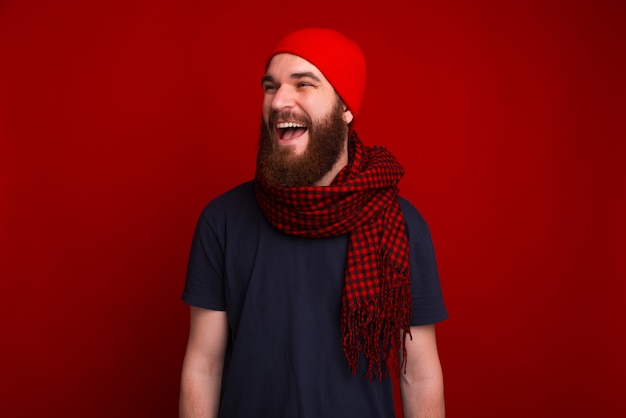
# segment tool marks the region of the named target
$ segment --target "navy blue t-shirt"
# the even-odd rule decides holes
[[[185,286],[182,298],[189,305],[227,312],[230,334],[221,395],[220,417],[229,418],[269,417],[274,418],[374,418],[395,417],[391,379],[370,382],[363,379],[367,364],[362,357],[357,376],[351,373],[340,342],[340,313],[348,235],[319,239],[296,237],[280,232],[268,223],[258,208],[253,189],[253,182],[247,182],[216,198],[205,207],[198,222],[192,244]],[[398,198],[405,217],[411,249],[411,286],[413,298],[411,325],[431,324],[446,319],[447,315],[441,293],[432,243],[427,225],[416,209],[406,200]]]

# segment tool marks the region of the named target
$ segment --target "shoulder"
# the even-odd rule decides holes
[[[242,204],[246,204],[254,200],[253,181],[249,180],[221,194],[214,198],[205,206],[204,211],[222,208],[232,208]]]
[[[203,209],[200,216],[200,222],[205,223],[214,229],[220,230],[234,223],[241,222],[242,220],[249,221],[255,218],[255,214],[259,211],[254,194],[253,181],[250,180],[235,187],[219,195],[211,200]]]
[[[414,239],[430,235],[428,224],[417,208],[408,200],[398,195],[398,200],[403,213],[407,230],[409,237]]]
[[[256,205],[256,200],[254,196],[253,181],[250,180],[235,187],[215,197],[204,207],[202,212],[204,216],[214,216],[220,214],[225,214],[235,212]]]

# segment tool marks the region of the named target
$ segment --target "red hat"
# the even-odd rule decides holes
[[[319,28],[306,28],[290,33],[281,40],[269,56],[266,65],[266,69],[274,56],[280,53],[289,53],[303,58],[316,66],[330,83],[356,119],[364,93],[366,77],[366,68],[364,56],[359,46],[353,41],[335,30]]]

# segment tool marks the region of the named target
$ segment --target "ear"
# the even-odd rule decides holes
[[[352,121],[354,117],[351,111],[346,107],[344,110],[343,115],[343,119],[345,122],[345,123],[349,125]]]

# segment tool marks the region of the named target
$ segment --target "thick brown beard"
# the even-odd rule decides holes
[[[269,125],[262,118],[261,125],[257,166],[263,176],[271,183],[277,186],[288,187],[297,187],[313,185],[332,169],[344,151],[348,133],[348,127],[343,118],[343,106],[338,100],[330,113],[323,120],[313,123],[306,115],[300,119],[307,124],[309,139],[306,150],[300,155],[294,155],[294,151],[288,147],[280,148],[274,146],[274,141]],[[276,119],[273,111],[269,118],[270,124]]]

